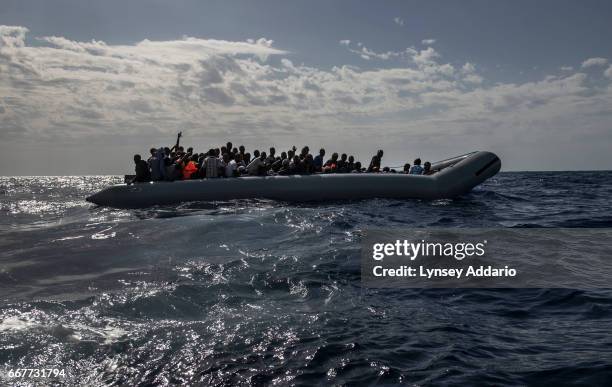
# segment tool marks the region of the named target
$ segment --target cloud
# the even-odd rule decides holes
[[[606,77],[612,79],[612,65],[610,66],[605,70],[604,75]]]
[[[393,20],[395,24],[399,25],[400,26],[404,26],[405,22],[401,17],[395,17]]]
[[[350,52],[373,61],[367,70],[342,64],[326,69],[294,63],[288,58],[288,51],[278,48],[271,39],[255,39],[241,42],[187,37],[177,40],[157,41],[145,40],[132,44],[115,45],[96,40],[82,42],[56,36],[40,37],[35,45],[26,44],[27,28],[2,26],[0,30],[0,137],[5,145],[12,141],[46,141],[62,145],[69,139],[87,139],[94,142],[104,136],[145,138],[160,134],[171,136],[179,126],[192,134],[198,133],[210,141],[228,138],[273,138],[277,141],[339,136],[331,140],[365,147],[362,138],[374,128],[388,139],[412,138],[420,144],[438,139],[436,145],[454,144],[452,151],[477,147],[535,144],[543,148],[559,146],[552,139],[572,138],[574,142],[591,140],[601,145],[612,114],[612,87],[595,87],[586,73],[566,73],[524,83],[505,83],[486,78],[476,63],[468,62],[458,66],[442,61],[443,55],[431,47],[420,50],[411,47],[397,51],[378,52],[358,43],[342,43]],[[604,73],[612,79],[612,65]],[[388,143],[389,148],[397,145],[395,140]]]
[[[27,28],[19,26],[12,26],[0,25],[0,47],[23,47],[25,43],[25,38],[26,34],[29,30]]]
[[[603,66],[607,64],[608,60],[605,58],[598,57],[594,57],[588,59],[583,62],[582,62],[581,66],[582,68],[586,68],[596,66]]]
[[[474,73],[476,70],[475,65],[469,62],[466,62],[462,67],[462,69],[461,69],[463,73],[470,74]]]
[[[414,62],[418,65],[430,65],[435,64],[436,59],[440,56],[438,52],[434,49],[431,46],[426,49],[422,50],[414,55],[413,58]]]
[[[412,55],[418,52],[413,48],[407,48],[402,51],[397,51],[377,52],[370,49],[364,45],[360,42],[356,43],[356,48],[351,46],[351,40],[341,40],[340,43],[341,45],[346,46],[349,52],[359,55],[362,59],[367,60],[376,59],[383,60],[387,60],[396,58],[403,58]]]
[[[562,71],[572,71],[575,69],[571,66],[561,66],[559,69]]]
[[[420,42],[424,45],[432,45],[436,43],[436,39],[424,39]]]

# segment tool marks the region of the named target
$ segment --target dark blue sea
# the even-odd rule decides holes
[[[270,201],[242,201],[218,203],[195,203],[139,210],[116,210],[85,203],[84,197],[122,178],[105,176],[69,177],[1,177],[0,187],[0,385],[58,384],[63,385],[317,385],[405,384],[414,385],[610,385],[612,381],[612,290],[524,289],[365,289],[360,282],[360,241],[363,230],[374,227],[392,228],[437,227],[527,227],[612,228],[612,172],[501,173],[464,197],[453,200],[373,200],[343,203],[297,205]],[[66,377],[45,380],[8,377],[7,370],[17,368],[64,368]]]

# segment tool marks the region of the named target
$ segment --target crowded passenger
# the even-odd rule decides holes
[[[325,163],[323,167],[323,173],[334,173],[337,171],[338,159],[338,153],[332,153],[332,158]]]
[[[428,161],[427,160],[424,164],[423,175],[431,175],[435,172],[431,169],[431,163]]]
[[[348,157],[347,172],[352,172],[355,168],[355,160],[353,155],[351,155]]]
[[[367,170],[367,172],[379,172],[381,168],[381,163],[383,155],[383,150],[378,150],[377,154],[372,157],[370,164]]]
[[[214,149],[210,149],[208,153],[208,157],[206,157],[202,166],[201,167],[201,173],[203,177],[210,178],[215,178],[219,176],[219,171],[222,166],[221,160],[217,156],[217,151]]]
[[[130,182],[186,180],[200,178],[236,177],[248,175],[253,176],[305,174],[326,173],[396,173],[395,169],[382,166],[383,150],[378,150],[371,160],[367,169],[352,155],[334,152],[329,160],[325,160],[326,151],[322,147],[316,156],[312,155],[308,146],[302,147],[300,152],[296,153],[297,147],[293,146],[287,151],[281,152],[279,157],[275,147],[269,147],[269,153],[253,150],[253,159],[243,144],[235,148],[230,140],[223,146],[210,148],[206,153],[195,153],[193,147],[184,147],[180,145],[181,133],[179,133],[175,144],[172,148],[164,147],[149,149],[150,156],[146,161],[141,159],[140,155],[135,155],[134,159],[136,175]],[[430,175],[438,171],[433,170],[430,162],[426,162],[421,167],[421,159],[416,159],[412,167],[407,163],[403,166],[403,174]]]
[[[313,163],[316,171],[319,172],[323,171],[322,170],[323,164],[323,159],[325,155],[325,149],[321,148],[318,155],[314,157]]]
[[[183,180],[187,180],[191,179],[195,177],[199,169],[197,164],[198,156],[194,155],[193,154],[190,158],[189,155],[192,154],[188,152],[186,156],[188,157],[182,169]]]
[[[234,159],[230,159],[230,154],[226,152],[223,156],[224,176],[225,177],[235,177],[237,173],[237,169],[238,167],[236,162]]]
[[[154,181],[160,181],[164,179],[164,175],[161,169],[163,161],[163,150],[154,148],[151,148],[150,151],[151,156],[148,158],[147,162],[151,175],[151,179]]]
[[[248,174],[254,176],[258,176],[262,175],[265,170],[265,161],[266,155],[264,151],[260,156],[258,149],[254,151],[255,158],[251,162],[246,168]]]
[[[419,175],[423,174],[423,168],[421,165],[421,160],[422,159],[418,158],[414,160],[414,164],[410,169],[409,174],[414,175]]]
[[[136,176],[132,179],[131,183],[140,182],[138,183],[145,182],[149,182],[151,179],[151,174],[147,162],[143,160],[139,154],[135,154],[133,158],[135,165],[135,170]]]

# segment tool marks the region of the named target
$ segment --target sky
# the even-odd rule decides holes
[[[57,1],[3,0],[0,6],[0,175],[124,174],[133,171],[132,154],[147,154],[150,147],[172,145],[179,130],[183,130],[183,144],[202,152],[229,141],[254,149],[287,149],[292,145],[350,154],[367,163],[377,149],[385,150],[384,164],[396,167],[417,157],[433,161],[476,150],[489,150],[501,156],[504,170],[579,170],[612,169],[612,2],[548,0],[452,1],[181,1]]]

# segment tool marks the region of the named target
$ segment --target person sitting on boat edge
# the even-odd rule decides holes
[[[164,179],[164,175],[162,170],[163,162],[163,149],[150,148],[151,157],[147,161],[147,163],[151,173],[151,179],[154,181],[160,181]]]
[[[300,161],[300,157],[297,155],[295,155],[292,160],[289,167],[289,173],[287,174],[294,175],[300,174],[304,171],[302,162]]]
[[[347,172],[352,172],[355,168],[355,160],[353,155],[350,155],[348,158],[347,166],[346,168]]]
[[[378,150],[377,154],[373,156],[369,166],[367,170],[367,172],[380,172],[382,158],[384,153],[382,149]]]
[[[241,156],[244,162],[245,162],[247,165],[250,161],[251,160],[246,158],[247,154],[245,153],[245,149],[244,145],[240,145],[238,149]]]
[[[414,165],[410,168],[410,172],[409,173],[413,175],[419,175],[423,174],[423,168],[421,165],[421,160],[422,159],[418,158],[414,160]]]
[[[324,148],[321,148],[318,155],[314,157],[313,161],[314,167],[316,172],[320,172],[322,171],[323,163],[323,159],[326,153]]]
[[[405,174],[409,174],[410,172],[410,167],[411,167],[409,163],[405,163],[403,169],[402,173]]]
[[[255,150],[253,154],[257,156],[247,165],[246,169],[249,175],[254,176],[258,176],[265,172],[265,161],[266,156],[265,152],[260,154],[258,150]]]
[[[190,156],[192,157],[188,157],[183,168],[182,169],[182,174],[183,180],[187,180],[191,179],[195,177],[199,169],[197,165],[198,156],[196,155],[192,155]],[[188,151],[187,156],[191,155],[190,154]]]
[[[230,160],[230,155],[227,153],[223,155],[224,171],[224,176],[227,177],[235,177],[237,172],[237,164],[235,160]]]
[[[201,172],[201,176],[207,178],[215,178],[219,177],[219,170],[221,167],[221,161],[216,157],[216,153],[215,149],[210,149],[208,153],[208,157],[206,157],[203,164],[200,168]]]
[[[135,177],[129,182],[131,183],[140,182],[138,183],[145,182],[149,182],[151,179],[151,174],[149,168],[148,163],[141,158],[140,154],[135,154],[133,158],[135,165]]]
[[[314,161],[313,157],[309,152],[302,161],[302,173],[307,174],[311,174],[316,172],[314,165]]]
[[[324,173],[334,173],[337,171],[338,159],[338,153],[334,152],[332,155],[331,159],[328,160],[324,165],[322,171]]]
[[[427,160],[424,164],[423,175],[431,175],[435,173],[436,172],[431,169],[431,163],[428,161]]]
[[[348,157],[346,153],[343,153],[337,163],[337,172],[340,173],[346,173],[349,171],[347,170],[348,164],[347,159]]]
[[[276,151],[274,147],[270,147],[269,150],[269,154],[265,161],[267,166],[272,166],[272,165],[276,160],[276,159],[275,155]]]

